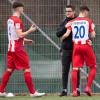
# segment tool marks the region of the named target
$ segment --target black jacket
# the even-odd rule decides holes
[[[71,20],[75,18],[68,18],[66,17],[63,22],[59,25],[59,29],[58,27],[56,34],[58,38],[59,36],[59,38],[63,36],[66,32],[67,29],[65,27],[66,23],[69,23],[67,22]],[[72,33],[68,36],[69,37],[64,40],[63,41],[61,44],[61,49],[68,50],[72,50],[73,48],[72,35]]]

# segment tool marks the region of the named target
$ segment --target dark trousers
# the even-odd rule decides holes
[[[62,63],[62,83],[63,89],[67,89],[68,81],[68,77],[70,69],[70,66],[72,62],[72,50],[62,50],[61,54],[62,52],[61,56],[62,55],[61,59]],[[78,71],[78,77],[77,84],[77,88],[79,88],[80,82],[80,71]]]

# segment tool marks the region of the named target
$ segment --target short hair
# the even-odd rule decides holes
[[[70,8],[74,11],[75,11],[75,7],[71,5],[67,5],[66,8]]]
[[[12,6],[13,9],[16,9],[18,7],[24,7],[24,4],[20,2],[14,2]]]
[[[86,11],[90,11],[88,7],[86,6],[81,6],[80,8],[80,12]]]

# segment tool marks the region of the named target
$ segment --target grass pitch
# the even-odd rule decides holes
[[[68,96],[64,97],[54,96],[50,96],[38,97],[32,98],[34,97],[26,96],[14,96],[16,97],[5,98],[1,98],[0,96],[0,100],[100,100],[100,96],[94,96],[90,97],[86,96],[74,97]]]

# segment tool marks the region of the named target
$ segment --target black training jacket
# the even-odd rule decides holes
[[[57,30],[56,34],[58,38],[62,37],[66,32],[67,28],[66,30],[65,25],[71,20],[75,18],[70,18],[66,17],[60,24]],[[63,41],[61,44],[61,49],[68,50],[72,50],[73,48],[72,35],[72,33],[68,36],[69,37],[64,40]]]

